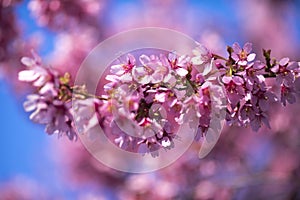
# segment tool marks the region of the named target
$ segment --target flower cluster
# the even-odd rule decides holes
[[[105,134],[114,144],[123,149],[132,152],[137,152],[142,154],[149,153],[155,157],[160,149],[169,149],[174,147],[174,140],[178,139],[177,131],[181,125],[187,122],[192,129],[196,125],[197,129],[194,133],[195,140],[199,140],[201,136],[205,136],[212,124],[215,116],[220,115],[224,98],[227,103],[226,121],[231,125],[250,126],[255,132],[264,124],[270,128],[268,113],[271,105],[279,99],[271,87],[267,86],[266,78],[274,78],[280,87],[280,99],[282,104],[294,103],[296,99],[295,81],[299,73],[299,64],[289,61],[288,57],[278,61],[270,58],[270,51],[264,51],[265,62],[255,60],[256,54],[251,53],[252,45],[247,43],[241,48],[236,42],[232,47],[228,47],[229,57],[225,58],[211,53],[200,44],[191,55],[177,55],[175,51],[157,55],[140,55],[137,60],[134,55],[128,54],[125,61],[110,67],[110,73],[105,78],[107,82],[103,87],[105,92],[99,96],[89,94],[83,86],[71,85],[70,77],[68,73],[62,76],[56,70],[42,66],[40,58],[22,58],[21,62],[30,69],[19,72],[19,80],[29,82],[38,89],[36,94],[30,95],[24,105],[26,111],[35,111],[30,115],[30,119],[37,123],[46,124],[46,132],[50,134],[56,133],[60,135],[65,134],[71,139],[76,138],[75,127],[78,133],[84,133],[96,126],[100,126],[104,130]],[[218,84],[223,84],[226,95],[217,87]]]
[[[210,85],[206,78],[212,70],[212,58],[207,50],[199,46],[192,56],[183,55],[179,56],[174,52],[166,54],[154,55],[141,55],[137,61],[133,55],[129,54],[125,62],[111,66],[110,71],[112,73],[106,76],[108,83],[104,85],[105,95],[101,96],[108,100],[102,101],[101,112],[102,119],[105,118],[106,125],[104,125],[106,135],[121,148],[130,151],[138,152],[143,154],[150,153],[154,156],[158,155],[158,149],[171,149],[174,145],[174,139],[177,138],[176,133],[180,125],[184,123],[199,124],[195,139],[198,139],[207,132],[210,122],[211,106]]]
[[[270,106],[279,99],[271,87],[268,87],[266,83],[266,78],[275,78],[277,84],[281,87],[280,98],[281,103],[285,106],[286,102],[293,103],[296,101],[294,83],[299,71],[299,65],[295,62],[290,62],[288,58],[282,58],[281,60],[271,59],[270,55],[271,51],[264,51],[265,62],[255,60],[256,54],[251,53],[252,47],[252,43],[247,43],[241,48],[239,44],[234,43],[232,47],[228,47],[229,59],[221,58],[217,65],[221,73],[221,79],[225,87],[229,104],[228,105],[227,114],[226,118],[229,124],[235,123],[244,126],[250,125],[253,131],[257,131],[264,124],[268,127],[270,127],[268,113]],[[217,58],[221,57],[215,56]]]
[[[61,77],[58,72],[52,68],[42,66],[41,60],[33,51],[33,58],[23,57],[21,61],[28,69],[19,72],[19,80],[22,81],[31,83],[37,90],[36,94],[31,94],[27,96],[27,100],[24,104],[25,111],[29,112],[33,111],[29,118],[36,123],[46,124],[46,133],[51,134],[57,133],[59,136],[63,135],[67,135],[70,140],[76,139],[76,134],[73,127],[73,118],[70,112],[71,103],[72,102],[68,101],[71,94],[67,89],[66,85],[69,81],[69,75],[67,74]]]

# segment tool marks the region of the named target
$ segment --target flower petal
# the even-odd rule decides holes
[[[243,47],[243,49],[248,55],[252,50],[252,43],[247,42]]]
[[[155,98],[157,101],[162,103],[166,101],[166,93],[159,93],[155,95]]]
[[[144,54],[140,56],[139,59],[142,65],[146,66],[150,61],[150,59],[146,54],[145,56]]]
[[[123,68],[123,64],[119,64],[117,65],[112,65],[110,69],[110,72],[117,75],[122,75],[125,71]]]
[[[25,71],[20,71],[18,74],[18,79],[21,81],[31,82],[35,80],[39,77],[39,73],[38,75],[35,71],[31,70],[23,70]]]
[[[255,53],[252,53],[247,56],[247,61],[250,62],[251,62],[255,59],[256,55]]]
[[[36,64],[35,60],[31,59],[33,58],[26,57],[22,57],[21,59],[21,63],[29,67],[34,66]]]
[[[289,60],[289,58],[285,57],[286,58],[282,58],[279,62],[279,65],[282,66],[284,66],[288,64]]]
[[[186,69],[182,68],[178,68],[175,70],[179,76],[183,77],[187,75],[188,73],[188,71]]]
[[[225,76],[222,78],[222,82],[225,84],[229,84],[230,82],[231,80],[232,82],[232,77],[230,76]]]
[[[203,76],[204,75],[205,76],[211,72],[212,68],[212,63],[210,63],[204,66]]]
[[[200,65],[204,63],[204,62],[201,57],[202,56],[196,56],[191,59],[192,64],[196,65]]]
[[[244,81],[241,77],[237,76],[234,76],[232,79],[235,84],[237,85],[241,85],[245,82]]]
[[[235,53],[239,54],[242,50],[240,46],[236,41],[232,46],[233,49]]]

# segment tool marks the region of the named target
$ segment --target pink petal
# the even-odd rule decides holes
[[[29,67],[32,66],[33,66],[37,63],[31,58],[27,57],[22,57],[21,59],[21,63]]]
[[[239,59],[239,58],[238,54],[234,53],[232,54],[232,58],[234,61],[238,61]]]
[[[196,65],[200,65],[204,63],[204,62],[201,57],[202,56],[195,56],[197,57],[193,57],[191,60],[192,64]]]
[[[177,58],[176,52],[171,52],[170,54],[169,52],[168,59],[168,60],[172,62],[176,60]]]
[[[145,55],[141,55],[139,58],[140,61],[142,65],[146,66],[150,61],[150,58],[149,57]]]
[[[272,69],[271,67],[271,71],[275,73],[277,73],[279,69],[279,65],[275,65]]]
[[[50,82],[47,83],[39,90],[40,94],[45,94],[49,92],[54,96],[56,96],[58,94],[58,90],[57,92],[56,88],[54,88],[54,84]]]
[[[235,42],[232,47],[235,53],[240,53],[242,50],[240,46],[237,42]]]
[[[280,66],[284,66],[288,64],[289,60],[289,58],[285,57],[287,58],[282,58],[279,62],[279,64]]]
[[[244,45],[243,49],[246,53],[250,53],[252,50],[252,44],[248,42]]]
[[[164,93],[158,93],[160,94],[156,94],[155,97],[155,98],[157,101],[162,103],[165,102],[166,98],[166,94]]]
[[[212,69],[212,63],[208,63],[210,64],[205,65],[203,73],[204,76],[208,74]]]
[[[237,85],[241,85],[245,82],[244,81],[241,77],[237,76],[235,76],[232,78],[235,84],[236,83]]]
[[[184,56],[180,56],[178,59],[178,66],[183,67],[185,66],[190,59],[188,56],[182,55]]]
[[[252,53],[248,55],[247,58],[248,62],[250,62],[254,60],[256,56],[256,54],[254,53]]]
[[[158,72],[154,72],[156,73],[152,74],[152,82],[154,83],[158,83],[162,81],[163,79],[163,74],[162,74]]]
[[[230,76],[224,76],[222,79],[222,81],[223,83],[228,84],[232,81],[232,77]]]
[[[175,98],[170,102],[169,101],[169,106],[172,107],[176,104],[178,100]]]
[[[128,64],[129,63],[134,65],[136,61],[134,56],[132,54],[128,54],[127,57]]]
[[[41,63],[41,59],[39,55],[33,50],[31,50],[31,53],[33,57],[33,59],[35,62],[36,63]]]
[[[112,82],[116,82],[119,81],[120,77],[119,77],[115,75],[108,75],[104,78],[107,80]]]
[[[253,66],[254,69],[257,70],[263,69],[265,66],[263,63],[259,62],[255,62]]]
[[[286,69],[291,70],[293,70],[299,67],[298,66],[295,62],[292,63],[289,64],[291,65],[288,65]]]
[[[247,61],[243,60],[245,61],[239,61],[238,64],[243,66],[247,65]]]
[[[125,72],[123,68],[123,64],[117,64],[119,65],[115,65],[111,66],[110,72],[117,75],[121,75]]]
[[[145,76],[140,78],[136,80],[138,83],[142,84],[146,84],[150,83],[152,79],[150,79],[152,78],[148,75]]]
[[[121,81],[126,82],[131,82],[132,81],[132,77],[131,74],[127,73],[123,75],[120,77],[120,79]]]
[[[37,102],[35,101],[27,101],[25,102],[24,102],[23,106],[25,111],[28,112],[35,110],[37,107]]]
[[[23,70],[25,71],[20,71],[18,75],[18,79],[21,81],[24,81],[31,82],[35,80],[39,77],[39,73],[38,75],[35,71],[31,70]]]
[[[39,76],[39,77],[33,84],[33,86],[38,87],[42,86],[43,85],[47,82],[47,76]]]
[[[176,70],[177,74],[182,77],[186,76],[188,73],[189,72],[185,69],[183,68],[179,68],[177,69]]]
[[[135,66],[133,69],[132,74],[133,72],[133,77],[138,79],[139,78],[142,76],[148,75],[147,74],[147,72],[145,68],[143,67],[139,67]]]
[[[139,145],[138,150],[139,153],[144,154],[148,152],[149,152],[148,145],[144,143],[143,143]]]

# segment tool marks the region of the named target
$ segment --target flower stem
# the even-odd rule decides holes
[[[72,94],[84,96],[82,97],[87,98],[95,98],[101,100],[107,101],[108,99],[109,98],[105,98],[97,95],[90,94],[85,91],[82,90],[82,88],[78,90],[75,90],[78,88],[71,87],[71,86],[67,84],[63,84],[63,86],[65,86]]]

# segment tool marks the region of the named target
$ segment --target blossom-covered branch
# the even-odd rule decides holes
[[[19,72],[19,80],[31,83],[36,89],[36,93],[27,96],[28,100],[24,104],[25,111],[34,111],[30,116],[31,121],[46,125],[46,133],[51,134],[56,133],[60,135],[66,135],[72,140],[76,138],[76,133],[87,132],[95,126],[100,125],[109,139],[121,148],[131,152],[150,153],[156,157],[158,149],[171,149],[174,145],[174,140],[178,139],[176,132],[183,123],[197,124],[198,129],[195,135],[195,140],[199,140],[201,136],[205,136],[210,126],[212,118],[212,110],[219,105],[217,99],[226,99],[227,104],[226,119],[229,125],[251,126],[254,131],[258,131],[264,124],[270,128],[268,114],[271,104],[279,99],[284,106],[288,103],[294,103],[296,99],[295,79],[299,76],[299,63],[293,62],[286,58],[280,60],[272,59],[269,50],[263,52],[264,61],[255,60],[256,54],[251,53],[252,45],[247,43],[241,48],[236,42],[232,47],[228,47],[228,57],[226,58],[212,53],[200,45],[189,55],[178,55],[174,52],[156,55],[141,55],[138,59],[129,53],[127,59],[119,64],[110,66],[110,74],[105,77],[108,82],[104,85],[104,93],[99,95],[89,94],[84,86],[73,85],[69,73],[61,74],[55,69],[43,66],[40,58],[36,55],[32,58],[22,58],[22,63],[29,69]],[[268,86],[266,79],[276,79],[276,84],[281,88],[278,95],[274,92],[272,87]],[[225,97],[216,85],[224,85]]]
[[[263,56],[265,57],[265,61],[255,60],[256,54],[251,52],[252,48],[252,43],[247,43],[241,48],[236,42],[232,47],[228,47],[229,58],[216,63],[218,68],[222,74],[222,82],[223,82],[227,92],[228,106],[226,119],[229,124],[237,124],[241,126],[246,126],[250,124],[251,128],[255,131],[258,131],[263,124],[270,128],[268,116],[268,112],[271,104],[280,99],[280,101],[285,107],[286,103],[295,103],[296,99],[295,95],[296,91],[294,85],[295,80],[299,75],[299,63],[290,61],[289,58],[282,58],[281,60],[271,59],[271,50],[263,50]],[[268,86],[266,80],[268,78],[272,78],[276,79],[276,83],[281,89],[279,95],[276,95],[273,91],[272,87]]]

